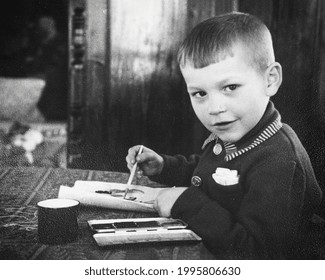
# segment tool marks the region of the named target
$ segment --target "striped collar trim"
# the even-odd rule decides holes
[[[234,144],[226,142],[224,144],[225,150],[226,152],[225,161],[230,161],[239,156],[251,150],[267,140],[277,133],[281,128],[283,123],[281,121],[280,116],[277,118],[263,130],[259,136],[249,145],[239,150],[237,148]],[[218,137],[213,132],[205,141],[202,147],[203,150],[209,143],[213,141],[218,142]]]
[[[225,152],[226,150],[226,156],[230,155],[237,152],[237,146],[236,148],[235,144],[227,142],[224,142]]]

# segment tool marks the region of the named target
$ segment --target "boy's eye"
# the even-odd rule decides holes
[[[233,84],[231,85],[229,85],[224,88],[224,89],[226,92],[230,92],[236,90],[239,86],[240,85]]]
[[[202,91],[197,91],[199,92],[195,92],[191,93],[191,96],[195,97],[199,97],[200,98],[206,96],[206,92]]]

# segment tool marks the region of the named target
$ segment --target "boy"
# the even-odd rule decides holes
[[[277,93],[282,81],[281,65],[275,61],[270,32],[260,20],[251,15],[240,13],[230,13],[206,20],[195,27],[184,42],[180,49],[178,59],[181,71],[186,83],[194,111],[202,123],[212,134],[204,142],[201,156],[194,155],[187,159],[180,155],[173,156],[159,155],[146,147],[139,156],[137,146],[130,148],[126,160],[130,169],[137,160],[143,173],[152,179],[164,183],[178,187],[162,190],[153,205],[161,216],[180,218],[187,222],[192,230],[202,237],[205,244],[218,258],[251,259],[268,259],[313,258],[306,250],[310,250],[308,234],[310,220],[321,202],[322,194],[315,177],[308,155],[293,130],[287,125],[281,123],[280,115],[269,98]]]

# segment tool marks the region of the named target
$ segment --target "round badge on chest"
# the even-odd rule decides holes
[[[202,179],[198,176],[193,176],[191,180],[191,184],[196,187],[199,187],[201,185]]]
[[[222,151],[222,145],[218,143],[213,147],[213,152],[215,155],[219,155]]]

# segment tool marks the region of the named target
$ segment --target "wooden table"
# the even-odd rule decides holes
[[[123,245],[116,247],[99,247],[92,237],[92,233],[88,226],[87,221],[91,219],[112,218],[129,218],[152,217],[156,214],[123,211],[93,207],[81,207],[78,218],[79,234],[77,241],[62,245],[46,245],[39,242],[37,232],[37,203],[42,200],[57,197],[60,185],[67,185],[72,186],[76,180],[94,180],[127,183],[128,174],[113,172],[70,169],[48,168],[20,167],[0,169],[0,259],[7,259],[87,259],[91,260],[98,259],[132,260],[139,259],[163,259],[167,260],[178,259],[213,259],[213,257],[201,242],[197,243],[153,244],[141,244]],[[157,184],[150,181],[146,178],[141,178],[138,184],[150,186]]]

